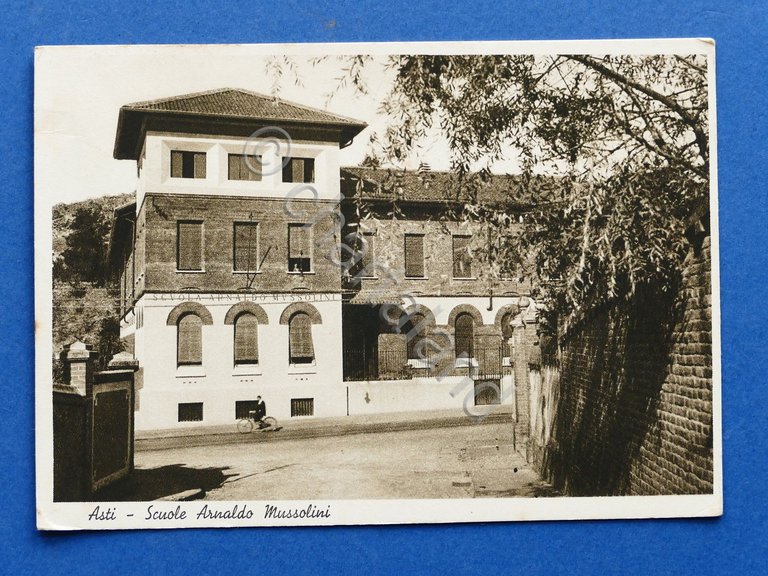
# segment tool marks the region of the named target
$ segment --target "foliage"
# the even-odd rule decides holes
[[[560,194],[558,198],[544,197],[523,217],[522,227],[510,213],[476,205],[468,195],[466,214],[492,222],[506,240],[498,258],[526,268],[544,291],[543,295],[552,310],[564,314],[613,298],[631,296],[640,284],[655,279],[662,287],[671,285],[684,251],[683,234],[689,214],[707,198],[709,179],[708,108],[706,57],[697,55],[611,56],[560,55],[550,56],[511,55],[467,56],[420,55],[390,57],[385,66],[395,80],[382,108],[391,119],[385,133],[371,138],[381,163],[397,167],[418,151],[418,143],[436,131],[450,143],[452,166],[459,176],[477,171],[485,179],[497,163],[514,161],[535,197],[536,176],[546,175],[559,181]],[[349,79],[362,95],[369,92],[359,68],[370,63],[357,57],[348,59]]]
[[[58,356],[63,346],[77,339],[92,345],[94,350],[98,352],[97,369],[102,369],[114,354],[122,350],[122,345],[119,339],[118,310],[119,294],[115,287],[107,284],[108,267],[106,257],[111,221],[110,216],[115,207],[120,206],[131,200],[134,195],[118,195],[89,200],[72,204],[58,204],[53,209],[54,256],[53,261],[53,341],[54,355]],[[60,381],[62,375],[60,363],[54,361],[54,381]]]
[[[545,295],[552,309],[565,313],[615,297],[632,295],[639,283],[655,279],[668,286],[680,263],[687,215],[707,196],[709,169],[706,62],[703,57],[657,56],[554,56],[550,57],[514,56],[416,56],[396,59],[397,79],[386,107],[397,121],[388,131],[386,151],[390,157],[402,156],[415,140],[436,124],[451,143],[453,167],[460,173],[478,168],[485,173],[511,149],[517,151],[523,174],[546,173],[562,179],[562,199],[539,206],[525,217],[519,232],[510,236],[507,254],[531,254],[530,267],[546,290]],[[504,214],[486,215],[504,225]]]
[[[70,231],[66,237],[66,246],[60,257],[54,260],[54,279],[75,282],[80,281],[93,283],[98,286],[103,286],[106,281],[108,272],[107,253],[109,234],[111,224],[110,219],[99,205],[81,207],[76,210],[69,226]]]

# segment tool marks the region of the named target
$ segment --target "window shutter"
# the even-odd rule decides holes
[[[261,181],[262,177],[261,172],[261,155],[228,154],[228,180],[255,181]]]
[[[182,177],[183,155],[182,151],[171,151],[171,177],[180,178]]]
[[[473,353],[474,325],[474,321],[471,315],[467,313],[460,313],[455,320],[455,355],[457,358],[463,355],[466,357],[472,357]]]
[[[405,275],[408,277],[424,277],[424,262],[423,243],[424,237],[421,235],[405,235]]]
[[[246,312],[237,317],[234,327],[234,346],[235,364],[254,364],[258,363],[258,321],[254,315]]]
[[[453,236],[453,276],[456,278],[467,278],[471,277],[471,257],[469,247],[471,236]]]
[[[194,153],[194,178],[206,178],[206,153]]]
[[[241,180],[241,166],[242,164],[240,155],[232,154],[228,154],[228,180]]]
[[[308,314],[302,312],[298,312],[290,319],[289,326],[289,342],[290,350],[289,352],[292,363],[301,362],[311,362],[314,358],[314,352],[311,327],[311,320]]]
[[[234,271],[256,271],[258,268],[258,223],[234,223]]]
[[[292,177],[291,182],[295,182],[297,183],[304,182],[304,160],[302,159],[295,158],[291,160],[292,168]]]
[[[196,314],[187,314],[179,319],[177,327],[177,361],[178,365],[198,365],[202,364],[202,320]]]
[[[302,182],[310,183],[314,182],[314,159],[308,158],[303,160],[303,177]]]
[[[177,226],[177,269],[182,270],[202,270],[202,240],[203,226],[201,222],[179,222]]]
[[[314,182],[314,158],[290,158],[283,164],[283,182],[291,182],[295,183],[310,182]]]

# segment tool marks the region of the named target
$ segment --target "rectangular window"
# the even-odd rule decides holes
[[[313,158],[288,158],[284,160],[282,175],[282,181],[292,183],[312,183],[315,179],[315,162]]]
[[[372,232],[364,232],[362,235],[360,266],[361,271],[360,276],[363,277],[373,277],[376,275],[375,268],[375,234]]]
[[[256,410],[256,400],[248,400],[246,401],[236,401],[235,406],[235,419],[238,420],[249,417],[249,413]]]
[[[180,422],[203,421],[203,402],[198,402],[196,403],[178,403],[178,421]]]
[[[293,398],[291,401],[291,417],[304,416],[314,416],[314,398]]]
[[[424,236],[420,234],[405,234],[405,277],[424,277],[425,273],[424,268]]]
[[[206,178],[206,152],[197,152],[173,150],[171,153],[171,177],[178,178],[189,178],[202,179]]]
[[[471,240],[471,236],[467,235],[453,235],[453,278],[472,278],[470,244]]]
[[[258,223],[254,222],[235,222],[233,226],[233,271],[254,272],[258,270],[258,247],[259,233]]]
[[[179,221],[177,224],[177,270],[184,271],[201,271],[203,268],[203,223],[199,221]]]
[[[288,224],[288,244],[289,248],[288,263],[288,272],[311,272],[311,225],[299,224]]]
[[[242,181],[262,181],[262,171],[261,156],[256,155],[234,154],[228,154],[228,179]]]

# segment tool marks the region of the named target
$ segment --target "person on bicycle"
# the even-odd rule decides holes
[[[255,422],[261,422],[265,418],[266,414],[266,404],[262,399],[260,395],[256,399],[256,407],[254,415]]]

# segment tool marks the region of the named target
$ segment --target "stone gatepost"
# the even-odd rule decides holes
[[[107,368],[109,370],[129,370],[136,372],[139,368],[139,362],[130,352],[122,351],[113,356],[113,357],[109,362]]]
[[[95,370],[95,361],[98,354],[92,350],[92,346],[77,340],[74,342],[64,346],[61,356],[64,366],[64,379],[66,384],[75,389],[80,396],[90,396],[92,392],[93,381]]]

